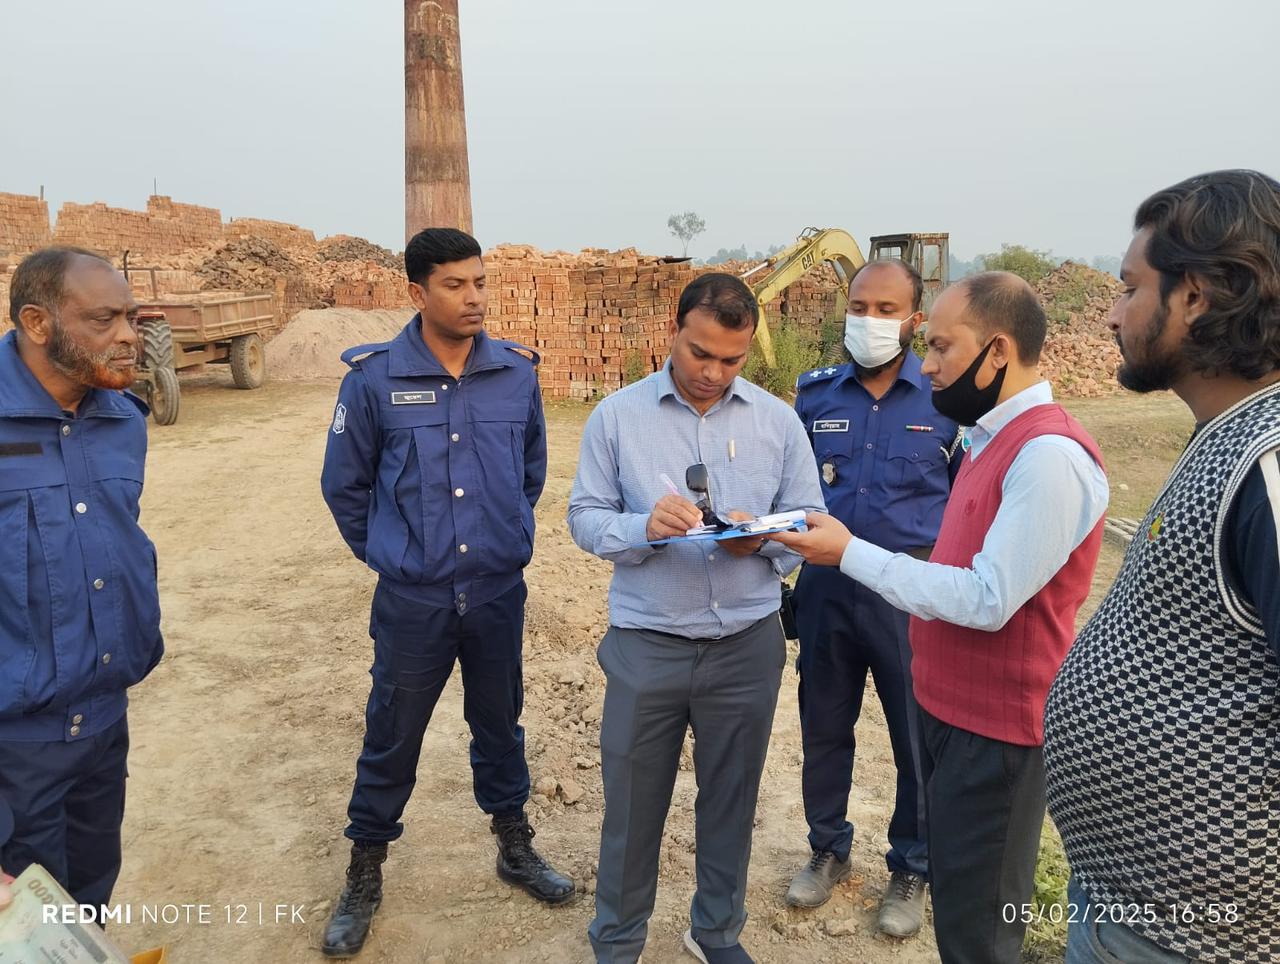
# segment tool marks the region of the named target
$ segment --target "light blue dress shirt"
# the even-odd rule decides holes
[[[1109,487],[1103,470],[1077,441],[1058,435],[1043,435],[1028,442],[1014,459],[1004,479],[1000,508],[970,569],[920,561],[855,538],[846,548],[839,568],[848,576],[867,586],[898,608],[923,619],[940,619],[958,626],[996,632],[1058,572],[1103,516],[1109,501]],[[1053,403],[1049,382],[1038,382],[997,406],[968,431],[969,449],[965,457],[976,460],[1002,428],[1035,406]]]
[[[759,554],[738,559],[714,541],[675,543],[656,548],[646,545],[646,523],[655,503],[669,492],[661,476],[668,475],[686,499],[697,499],[684,485],[687,466],[700,462],[707,464],[713,505],[722,517],[733,509],[759,514],[799,509],[824,510],[817,469],[803,427],[789,406],[739,376],[722,397],[702,416],[675,390],[668,364],[662,370],[602,400],[589,418],[582,438],[578,468],[568,508],[568,525],[578,546],[616,564],[609,592],[610,621],[616,627],[653,630],[695,639],[716,639],[741,631],[780,608],[780,578],[798,565],[799,556],[777,543],[766,541]]]

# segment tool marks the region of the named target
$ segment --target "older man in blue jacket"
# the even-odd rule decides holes
[[[22,261],[11,283],[10,317],[16,329],[0,339],[0,542],[5,548],[5,564],[0,567],[0,796],[12,810],[14,832],[0,848],[0,867],[14,875],[38,861],[82,904],[107,904],[119,871],[128,743],[126,690],[148,674],[162,656],[155,549],[138,523],[147,439],[145,403],[124,391],[136,377],[136,306],[124,277],[103,258],[74,248],[48,248]]]
[[[328,437],[321,487],[340,531],[353,553],[380,575],[372,606],[373,680],[346,835],[353,843],[346,887],[333,912],[321,949],[328,957],[348,957],[360,951],[381,898],[381,869],[389,842],[402,835],[401,815],[412,791],[421,745],[433,709],[457,660],[461,665],[476,800],[498,838],[497,874],[548,904],[562,903],[574,895],[573,882],[550,867],[531,846],[533,832],[522,810],[530,792],[522,726],[522,639],[526,590],[522,572],[532,555],[535,504],[544,486],[546,465],[545,427],[535,365],[517,345],[489,338],[483,328],[487,300],[481,250],[473,237],[454,229],[426,229],[410,240],[405,253],[409,292],[420,312],[391,343],[355,347],[342,355],[352,369],[343,382]]]

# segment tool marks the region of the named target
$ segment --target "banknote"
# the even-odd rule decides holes
[[[0,964],[129,964],[129,958],[114,945],[95,924],[63,923],[62,908],[75,905],[74,901],[44,868],[32,863],[10,886],[14,902],[0,913]],[[46,906],[58,908],[58,915],[45,913]],[[59,922],[46,922],[49,917]]]

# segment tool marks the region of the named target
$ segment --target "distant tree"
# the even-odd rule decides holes
[[[1106,272],[1119,277],[1121,265],[1121,258],[1116,256],[1095,256],[1092,260],[1091,265],[1095,270]]]
[[[1059,262],[1050,252],[1026,248],[1025,246],[1002,243],[1000,253],[980,254],[977,259],[983,271],[1007,271],[1018,275],[1033,284],[1049,274],[1058,266]]]
[[[982,270],[978,260],[966,261],[958,259],[953,253],[949,253],[949,277],[951,281],[955,281]]]
[[[683,242],[683,254],[687,256],[689,242],[699,234],[705,231],[706,226],[705,221],[692,211],[688,211],[681,214],[674,214],[670,216],[667,223],[671,233]]]

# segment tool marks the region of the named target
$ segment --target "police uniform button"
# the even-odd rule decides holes
[[[459,498],[463,497],[464,493],[464,489],[460,487],[454,490],[454,495]]]
[[[87,506],[84,502],[80,502],[75,505],[75,511],[80,514],[83,514],[87,512]]]
[[[872,406],[872,411],[876,411],[877,413],[879,410],[879,405],[878,404]]]
[[[453,433],[451,436],[451,442],[458,442],[460,439],[460,435],[457,433]]]
[[[75,714],[72,719],[72,723],[77,725],[83,722],[83,716],[80,714]]]
[[[110,663],[112,656],[110,652],[104,653],[100,661],[105,665]]]
[[[64,424],[61,429],[61,432],[64,437],[71,435],[71,426]]]
[[[718,609],[719,605],[718,601],[713,601],[712,605],[714,609]]]
[[[865,487],[861,487],[859,490],[860,495],[861,494],[865,494],[867,493],[867,489]]]
[[[79,735],[80,731],[80,727],[75,725],[71,726],[69,731],[71,736],[75,737]]]
[[[100,578],[94,580],[93,586],[96,590],[100,590],[104,588],[105,582]]]
[[[869,450],[873,449],[873,443],[867,443],[865,447]]]
[[[450,388],[448,384],[441,384],[441,389],[442,391],[446,391]]]
[[[469,550],[467,544],[459,544],[459,553],[465,553]]]

